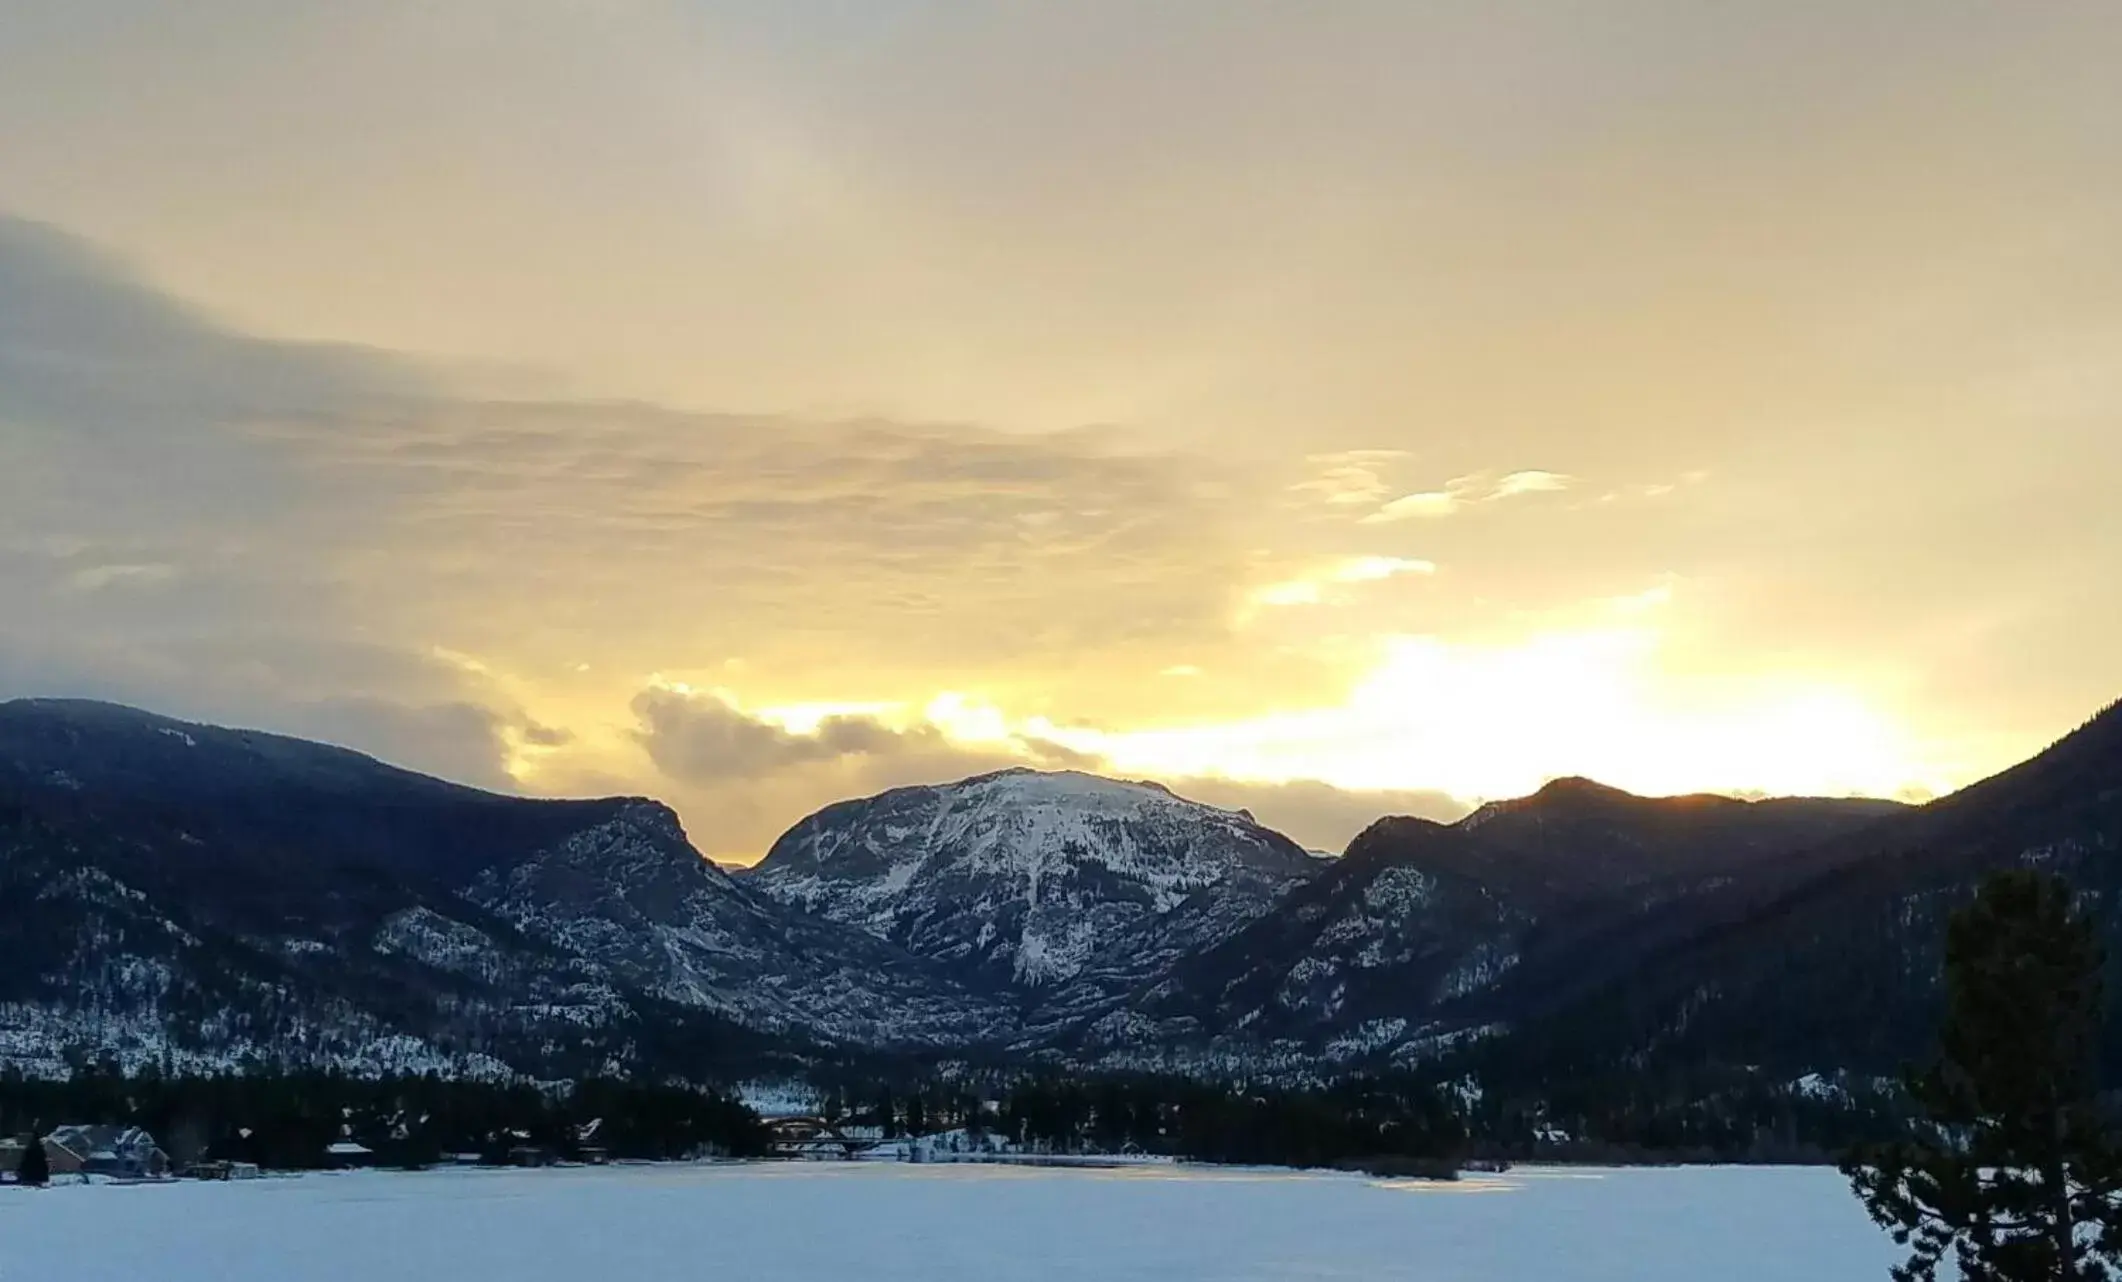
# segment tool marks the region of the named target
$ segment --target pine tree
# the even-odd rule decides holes
[[[2090,922],[2074,911],[2070,886],[2046,874],[2018,870],[1992,877],[1948,926],[1945,963],[1946,1009],[1937,1061],[1903,1080],[1924,1117],[1911,1139],[1855,1153],[1842,1167],[1874,1219],[1912,1253],[1894,1272],[1897,1282],[1931,1282],[1949,1254],[1964,1282],[2106,1282],[2122,1262],[2122,1156],[2096,1105],[2096,1047],[2100,1030],[2102,954]]]
[[[17,1182],[25,1186],[36,1187],[47,1185],[50,1177],[49,1156],[41,1138],[33,1137],[20,1160],[17,1172]]]

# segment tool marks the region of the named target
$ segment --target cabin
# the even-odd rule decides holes
[[[843,1126],[832,1120],[819,1116],[786,1115],[767,1120],[765,1124],[769,1152],[772,1156],[810,1159],[831,1158],[852,1159],[882,1143],[881,1131],[874,1127]]]
[[[43,1138],[52,1175],[97,1175],[135,1179],[162,1178],[170,1173],[170,1159],[146,1130],[135,1126],[105,1124],[60,1126]]]
[[[608,1162],[609,1155],[601,1140],[601,1130],[604,1121],[600,1116],[576,1128],[574,1134],[576,1155],[579,1161],[593,1165],[601,1165]]]
[[[373,1166],[376,1161],[374,1151],[351,1139],[342,1139],[327,1146],[324,1152],[324,1165],[331,1169],[358,1169]]]

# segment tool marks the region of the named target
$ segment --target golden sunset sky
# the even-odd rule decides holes
[[[0,2],[0,696],[71,693],[328,739],[466,782],[536,794],[643,793],[671,800],[704,851],[743,861],[825,801],[1017,763],[1157,778],[1331,849],[1386,810],[1444,816],[1575,773],[1639,791],[1934,795],[2026,757],[2119,693],[2122,621],[2122,7],[2113,3],[1393,3],[572,0]]]

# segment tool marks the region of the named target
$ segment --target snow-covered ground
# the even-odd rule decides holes
[[[1096,1171],[996,1167],[787,1164],[328,1175],[227,1184],[0,1189],[0,1277],[177,1282],[370,1282],[381,1277],[573,1282],[577,1279],[924,1282],[1289,1282],[1344,1278],[1412,1282],[1697,1282],[1712,1277],[1767,1282],[1883,1279],[1897,1254],[1829,1169],[1531,1170],[1440,1186],[1342,1176],[1154,1167]]]

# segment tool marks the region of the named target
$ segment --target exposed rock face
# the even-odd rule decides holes
[[[7,977],[0,980],[0,1055],[50,1067],[81,1043],[141,1058],[167,1054],[211,1064],[246,1060],[566,1072],[649,1066],[693,1070],[788,1043],[956,1044],[994,1035],[1001,1014],[932,965],[854,930],[791,914],[749,892],[693,850],[668,808],[639,798],[557,803],[498,796],[401,771],[344,750],[273,736],[182,723],[115,706],[64,700],[0,703],[0,877],[37,890],[0,905]]]
[[[1277,908],[1223,941],[1182,958],[1133,1005],[1139,1019],[1108,1040],[1093,1035],[1081,1053],[1125,1058],[1128,1043],[1193,1035],[1227,1055],[1252,1042],[1281,1060],[1420,1059],[1469,1036],[1508,1028],[1553,998],[1629,969],[1674,932],[1691,930],[1700,906],[1735,885],[1750,884],[1798,852],[1906,810],[1892,803],[1803,799],[1751,803],[1718,797],[1647,798],[1568,778],[1525,798],[1486,806],[1453,826],[1407,817],[1373,823],[1321,876],[1293,890]]]
[[[744,882],[785,906],[854,927],[944,964],[974,983],[1085,1002],[1121,990],[1191,950],[1218,941],[1268,910],[1284,892],[1315,874],[1320,865],[1299,847],[1243,814],[1183,800],[1158,785],[1121,782],[1079,773],[1012,770],[942,786],[905,788],[829,807],[793,827]]]
[[[1671,1060],[1772,1067],[1778,1072],[1884,1071],[1923,1049],[1935,1004],[1943,918],[1991,869],[2032,864],[2069,873],[2122,957],[2122,710],[2111,709],[2034,761],[1926,807],[1814,799],[1643,798],[1572,779],[1449,824],[1382,818],[1336,859],[1318,859],[1244,814],[1189,802],[1156,785],[1019,770],[835,804],[791,828],[759,867],[735,876],[699,857],[668,807],[640,798],[540,802],[462,788],[320,744],[183,723],[105,704],[27,700],[0,704],[0,1062],[51,1073],[100,1054],[189,1068],[275,1063],[482,1074],[705,1073],[796,1055],[890,1052],[1025,1054],[1091,1065],[1311,1073],[1412,1061],[1505,1033],[1484,1061],[1501,1071]]]

